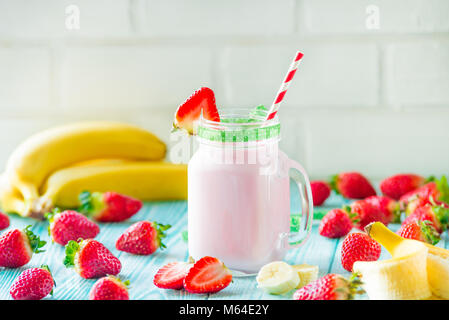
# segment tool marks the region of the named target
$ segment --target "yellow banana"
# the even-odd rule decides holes
[[[70,124],[46,130],[29,138],[20,145],[9,158],[6,170],[7,179],[11,185],[19,190],[28,209],[21,214],[28,215],[32,212],[30,210],[39,196],[38,191],[47,177],[55,171],[81,161],[99,158],[120,158],[136,160],[161,160],[165,157],[166,145],[150,132],[134,126],[122,123],[98,121],[99,122],[86,122]]]
[[[431,292],[427,281],[426,262],[427,249],[422,243],[418,243],[413,248],[402,256],[386,260],[365,262],[367,261],[358,261],[354,263],[354,272],[360,273],[364,288],[370,299],[377,300],[406,300],[425,299],[431,296]]]
[[[38,202],[38,212],[44,213],[55,206],[66,208],[79,207],[78,195],[83,191],[102,192],[113,191],[137,198],[141,200],[183,200],[187,198],[187,165],[177,165],[165,162],[145,161],[100,160],[83,163],[57,171],[51,175],[40,190],[42,195]]]
[[[427,269],[427,277],[430,288],[433,294],[434,295],[444,299],[449,299],[449,250],[437,247],[426,243],[422,243],[427,249],[426,263]],[[390,253],[394,257],[400,253],[411,249],[417,241],[405,239],[399,236],[384,226],[382,223],[377,222],[367,226],[366,230],[371,237],[383,245]]]

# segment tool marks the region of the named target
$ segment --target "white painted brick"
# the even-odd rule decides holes
[[[50,100],[50,57],[48,49],[32,48],[0,48],[0,113],[7,114],[11,114],[35,110],[38,108],[45,109],[49,106]]]
[[[299,12],[301,21],[299,25],[300,30],[315,34],[340,34],[345,33],[349,34],[368,33],[414,33],[445,32],[449,31],[449,1],[445,0],[343,0],[336,1],[331,0],[304,0]],[[366,26],[366,20],[368,16],[366,10],[369,5],[374,5],[379,8],[380,28],[369,30]]]
[[[280,47],[268,46],[246,47],[234,47],[224,50],[222,61],[220,65],[227,105],[236,106],[251,106],[261,103],[270,106],[281,83],[286,73],[297,48],[304,52],[304,58],[284,100],[285,105],[306,107],[321,106],[372,106],[377,103],[378,95],[378,55],[376,46],[369,44],[364,45],[350,44],[330,45],[299,45],[295,47]]]
[[[3,172],[8,158],[19,144],[31,135],[52,126],[58,125],[59,120],[51,117],[47,117],[45,118],[24,119],[10,118],[6,119],[1,117],[0,122],[0,173]]]
[[[449,43],[445,43],[433,41],[428,42],[392,45],[387,51],[387,68],[388,82],[387,91],[389,95],[390,102],[395,105],[416,106],[422,106],[427,104],[444,105],[449,106]]]
[[[131,31],[129,0],[44,0],[0,0],[0,37],[13,38],[46,38],[68,36],[103,37],[116,37],[128,35]],[[68,15],[65,10],[68,5],[77,5],[80,11],[80,29],[76,30],[68,30],[65,23]]]
[[[170,107],[174,109],[196,89],[202,86],[211,85],[211,74],[210,70],[211,60],[210,52],[203,48],[151,47],[116,47],[108,46],[95,48],[68,48],[63,62],[62,81],[62,106],[67,109],[81,109],[92,112],[88,109],[105,110],[111,112],[114,108],[122,113],[126,113],[135,108],[144,109],[148,107]]]
[[[234,0],[221,1],[199,0],[182,1],[164,0],[147,0],[147,18],[146,29],[149,34],[161,36],[198,35],[275,35],[292,33],[294,29],[295,5],[293,0],[280,0],[276,1],[264,0],[248,0],[244,1]]]
[[[349,115],[330,114],[325,117],[315,117],[307,118],[307,169],[312,176],[319,177],[326,177],[341,171],[359,171],[373,178],[383,178],[391,174],[402,172],[416,172],[424,175],[437,174],[448,174],[449,150],[446,146],[449,139],[449,127],[447,123],[449,116],[447,112],[439,114],[423,113],[394,114],[382,113],[363,114],[354,112]]]

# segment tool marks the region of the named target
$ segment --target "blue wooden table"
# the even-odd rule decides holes
[[[122,262],[122,270],[119,277],[131,280],[130,299],[281,299],[291,299],[291,294],[280,296],[268,295],[258,288],[254,277],[236,277],[228,287],[219,293],[205,295],[190,294],[182,290],[162,290],[153,285],[153,277],[159,268],[169,262],[178,260],[183,261],[188,259],[187,244],[183,238],[182,234],[187,228],[187,202],[183,201],[165,202],[147,203],[140,212],[124,223],[108,224],[100,224],[101,231],[96,240],[100,241],[116,255]],[[88,294],[95,280],[87,280],[82,278],[72,269],[66,269],[62,263],[64,256],[64,247],[51,242],[47,233],[47,223],[10,215],[11,219],[11,228],[22,228],[29,224],[33,225],[32,230],[48,242],[43,253],[34,255],[29,264],[19,269],[0,269],[0,299],[10,299],[9,288],[16,277],[26,268],[39,266],[43,264],[49,265],[57,285],[54,291],[54,296],[46,299],[88,299]],[[303,247],[289,251],[285,261],[291,264],[298,264],[305,263],[319,266],[319,272],[320,276],[330,273],[339,273],[345,275],[350,274],[341,267],[340,256],[340,250],[343,239],[327,239],[318,234],[318,219],[313,223],[313,231],[308,241]],[[131,224],[141,220],[152,220],[172,225],[164,242],[168,248],[163,251],[159,250],[150,256],[135,256],[115,249],[115,241]],[[316,212],[325,212],[332,207],[340,207],[345,201],[334,195],[326,203],[327,207],[316,208]],[[439,246],[449,248],[449,243],[446,232]],[[389,258],[389,254],[383,248],[381,259]],[[392,229],[396,230],[399,225],[392,225]]]

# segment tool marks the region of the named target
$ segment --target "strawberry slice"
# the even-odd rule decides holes
[[[178,290],[183,288],[183,283],[186,276],[193,265],[189,263],[183,262],[173,262],[166,265],[159,269],[155,276],[153,282],[157,287],[165,289],[174,289]]]
[[[191,293],[214,293],[220,291],[228,286],[232,280],[232,275],[230,270],[217,258],[206,256],[196,262],[187,275],[184,280],[184,288]]]
[[[195,122],[199,120],[202,111],[204,119],[220,122],[220,118],[218,112],[215,102],[214,92],[210,88],[202,87],[196,91],[182,104],[178,108],[175,114],[175,119],[173,124],[174,128],[187,130],[189,134],[195,134]]]

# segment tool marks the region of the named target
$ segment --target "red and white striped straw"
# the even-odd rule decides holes
[[[267,120],[273,119],[279,109],[280,106],[289,87],[292,80],[298,68],[300,61],[304,55],[302,53],[298,51],[295,56],[295,58],[291,64],[286,76],[281,86],[271,107],[269,111],[268,112]]]

